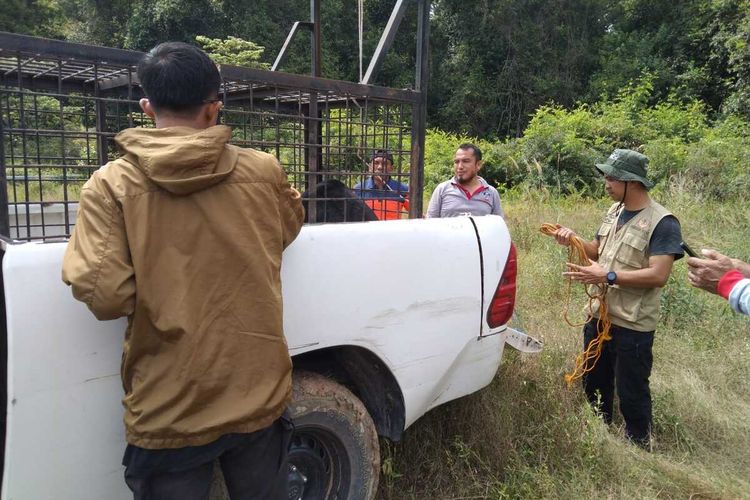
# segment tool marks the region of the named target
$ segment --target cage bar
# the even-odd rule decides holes
[[[0,233],[15,240],[41,240],[68,237],[74,225],[80,188],[97,168],[119,156],[113,138],[126,127],[153,126],[137,104],[142,95],[135,69],[143,53],[57,41],[0,32],[0,229]],[[421,158],[424,139],[424,95],[417,90],[399,89],[308,76],[221,65],[222,82],[221,95],[225,104],[219,120],[232,128],[232,143],[242,147],[251,147],[274,154],[284,168],[292,185],[305,194],[309,221],[336,222],[352,219],[353,188],[368,178],[368,163],[374,149],[387,149],[395,160],[391,178],[410,186],[409,197],[422,196]],[[415,207],[421,211],[421,199],[413,202],[410,217],[420,216]],[[342,193],[331,189],[331,181],[338,181],[347,189]]]

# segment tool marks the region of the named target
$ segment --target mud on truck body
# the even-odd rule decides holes
[[[316,192],[316,186],[333,179],[350,187],[367,177],[365,161],[371,149],[387,147],[394,155],[394,177],[410,185],[411,219],[307,225],[283,256],[284,331],[295,368],[292,413],[296,427],[290,454],[290,499],[372,498],[376,492],[380,467],[378,435],[398,441],[406,429],[431,408],[481,389],[495,377],[506,344],[526,352],[539,352],[540,343],[508,326],[515,302],[516,254],[505,221],[497,216],[421,220],[424,131],[424,94],[416,90],[402,90],[222,65],[223,122],[233,127],[234,144],[259,148],[276,155],[299,191]],[[0,361],[3,365],[0,398],[6,409],[2,426],[2,499],[123,499],[132,497],[122,478],[121,458],[124,447],[119,366],[126,320],[98,322],[61,281],[60,270],[67,237],[74,226],[79,188],[95,169],[117,156],[112,139],[121,128],[148,124],[136,103],[141,96],[133,68],[142,54],[0,33],[0,155],[2,174],[0,236],[2,291]],[[306,199],[315,221],[350,204],[351,198],[325,195]],[[220,484],[211,495],[222,497]]]

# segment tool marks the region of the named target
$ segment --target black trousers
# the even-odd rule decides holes
[[[606,423],[611,423],[615,388],[619,399],[620,410],[624,419],[626,435],[637,444],[646,445],[650,438],[652,418],[652,407],[649,381],[653,360],[652,351],[654,332],[642,332],[611,325],[612,340],[603,343],[601,356],[593,369],[583,377],[583,383],[587,399],[601,414]],[[584,327],[584,349],[597,336],[597,319],[592,319]]]
[[[287,456],[293,430],[291,422],[284,416],[268,427],[252,433],[227,435],[208,445],[171,450],[147,450],[129,445],[125,456],[130,465],[126,463],[125,482],[134,494],[134,500],[206,500],[209,495],[213,477],[213,462],[218,459],[231,500],[286,500],[288,476]]]

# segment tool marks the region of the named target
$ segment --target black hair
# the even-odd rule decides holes
[[[458,148],[458,149],[465,150],[472,150],[472,153],[476,160],[478,161],[482,159],[482,154],[481,149],[477,146],[471,143],[462,143]]]
[[[219,72],[214,62],[200,48],[181,42],[166,42],[158,45],[146,54],[138,64],[137,73],[141,85],[147,98],[156,109],[177,112],[190,112],[195,110],[206,101],[217,98],[221,81]]]
[[[393,157],[387,150],[381,149],[379,149],[374,151],[372,155],[371,160],[372,161],[376,158],[384,158],[388,163],[389,161],[392,165],[394,163],[393,158]]]

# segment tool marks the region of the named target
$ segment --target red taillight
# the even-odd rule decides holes
[[[506,265],[494,295],[488,309],[487,318],[488,325],[493,328],[506,324],[510,319],[513,313],[515,301],[516,289],[517,265],[516,251],[515,246],[511,243]]]

